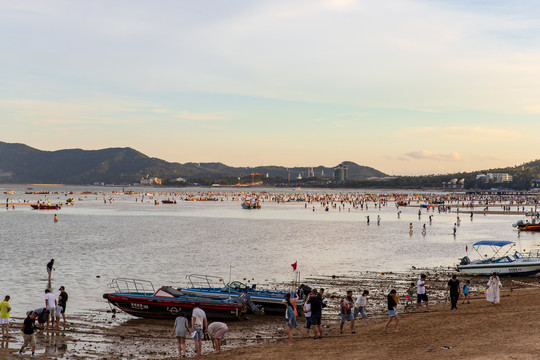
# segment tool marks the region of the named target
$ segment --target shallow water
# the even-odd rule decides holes
[[[511,225],[521,217],[505,215],[474,215],[472,222],[467,213],[460,214],[461,221],[456,238],[451,233],[457,214],[422,211],[420,220],[417,207],[402,207],[399,220],[394,202],[379,209],[370,204],[369,210],[357,210],[348,205],[341,211],[332,208],[326,213],[319,203],[306,206],[304,202],[284,203],[263,202],[261,210],[244,210],[237,201],[199,202],[180,202],[170,205],[156,205],[147,195],[143,204],[140,196],[111,195],[111,191],[121,189],[99,187],[91,190],[105,192],[107,199],[114,196],[114,202],[104,204],[103,195],[67,195],[76,199],[74,206],[65,206],[59,211],[35,211],[26,205],[0,211],[0,244],[2,251],[0,296],[11,294],[12,316],[22,316],[26,310],[44,306],[43,291],[48,285],[45,265],[52,257],[56,260],[51,287],[57,295],[59,285],[64,285],[69,295],[68,313],[110,308],[102,297],[113,277],[129,277],[151,280],[156,287],[167,284],[184,285],[186,275],[194,273],[217,275],[227,280],[232,265],[232,278],[257,283],[289,282],[294,279],[291,264],[297,261],[302,276],[339,274],[354,275],[364,271],[405,271],[413,267],[454,266],[465,253],[465,247],[477,241],[487,239],[517,241],[519,250],[540,247],[540,234],[522,233],[520,237]],[[25,195],[23,187],[4,186],[0,191],[15,189],[17,194],[3,196],[34,202],[45,195]],[[59,187],[51,190],[60,192],[68,190],[79,192],[89,188]],[[50,194],[50,202],[65,201],[66,196]],[[422,236],[421,228],[426,222],[427,234]],[[409,225],[412,221],[414,233],[409,235]],[[55,212],[59,218],[59,223],[52,222]],[[381,216],[381,225],[376,224],[377,215]],[[428,215],[433,215],[433,223],[429,224]],[[369,214],[371,222],[368,226],[366,218]],[[155,199],[168,198],[156,195]]]

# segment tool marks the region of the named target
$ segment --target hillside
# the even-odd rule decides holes
[[[189,179],[212,178],[210,179],[227,178],[249,177],[251,173],[258,173],[264,176],[287,178],[290,170],[291,178],[295,178],[300,174],[304,178],[308,176],[308,167],[300,167],[288,168],[280,166],[232,167],[218,162],[204,163],[173,163],[150,157],[131,148],[111,148],[96,150],[69,149],[54,151],[42,151],[23,144],[16,144],[0,142],[0,183],[53,183],[76,184],[92,184],[97,181],[109,184],[129,184],[137,182],[146,175],[168,179],[175,179],[179,177]],[[363,180],[370,177],[379,176],[385,176],[385,174],[373,168],[358,165],[352,162],[345,162],[349,167],[349,179],[354,180]],[[316,177],[322,174],[328,177],[332,176],[334,168],[320,166],[313,169]]]

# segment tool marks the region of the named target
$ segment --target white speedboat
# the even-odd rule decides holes
[[[457,266],[457,270],[465,274],[476,275],[490,275],[495,272],[501,275],[528,275],[535,274],[540,272],[540,257],[524,256],[516,250],[512,255],[511,252],[516,244],[511,241],[491,241],[487,240],[478,242],[473,245],[473,249],[480,255],[481,259],[472,261],[466,256],[461,259],[461,263]],[[479,250],[489,246],[494,253],[492,257],[483,256]],[[507,247],[507,251],[502,255],[498,254]]]

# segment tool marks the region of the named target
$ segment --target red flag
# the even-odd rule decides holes
[[[293,267],[293,271],[295,271],[297,267],[297,261],[294,263],[290,265]]]
[[[466,244],[466,252],[468,252],[468,246]]]

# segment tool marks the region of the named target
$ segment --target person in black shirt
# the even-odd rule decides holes
[[[35,327],[35,319],[37,318],[38,314],[34,312],[29,312],[23,324],[22,329],[24,342],[19,352],[19,356],[24,356],[24,350],[27,345],[30,345],[32,348],[32,357],[36,357],[35,353],[36,343],[34,331]]]
[[[397,296],[397,291],[393,288],[387,296],[388,311],[389,319],[384,329],[384,332],[387,332],[387,328],[394,319],[396,322],[394,328],[395,333],[396,332],[398,331],[397,326],[398,328],[399,318],[397,314],[397,304],[399,300]]]
[[[322,297],[318,294],[316,289],[313,289],[311,294],[309,295],[306,301],[307,303],[311,304],[311,320],[314,332],[314,340],[318,340],[323,338],[322,335],[321,319],[322,315],[322,308],[323,306]]]
[[[60,293],[58,299],[58,304],[61,308],[61,314],[63,318],[63,322],[64,328],[66,325],[66,319],[65,312],[68,299],[68,295],[65,291],[65,287],[62,285],[59,289]],[[58,327],[60,323],[60,319],[58,315],[57,317],[57,323]]]
[[[456,309],[457,309],[457,304],[460,294],[460,288],[459,284],[460,284],[459,280],[457,280],[457,276],[453,275],[450,281],[448,282],[447,287],[447,294],[449,290],[450,295],[451,305],[451,310]]]

